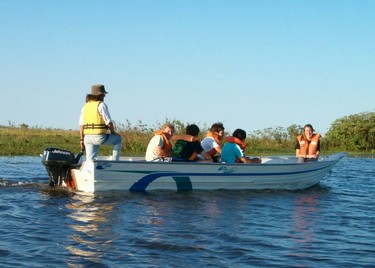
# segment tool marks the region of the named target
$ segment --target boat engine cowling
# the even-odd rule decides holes
[[[76,159],[73,153],[69,151],[51,147],[49,147],[43,152],[42,159],[43,164],[47,170],[49,177],[49,182],[50,186],[54,186],[61,185],[64,180],[69,178],[70,175],[69,172],[73,167],[74,164],[76,164]]]

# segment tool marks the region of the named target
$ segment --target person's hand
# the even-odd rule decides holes
[[[85,149],[84,141],[82,140],[81,139],[80,144],[81,151],[84,151]]]

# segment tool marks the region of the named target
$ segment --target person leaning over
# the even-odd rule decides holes
[[[172,161],[188,162],[199,161],[212,162],[212,159],[210,155],[204,151],[198,139],[197,138],[200,130],[198,126],[194,124],[186,126],[186,134],[193,136],[196,138],[194,141],[188,141],[185,139],[178,139],[175,144],[172,151]],[[197,157],[199,153],[203,158],[203,160],[201,160]]]
[[[212,157],[214,162],[216,162],[220,161],[220,155],[222,150],[220,144],[224,136],[224,129],[225,129],[222,123],[218,122],[213,124],[210,129],[201,143],[201,145],[205,152],[206,152]]]
[[[320,134],[314,133],[314,129],[312,125],[310,124],[306,124],[303,129],[303,134],[297,136],[297,141],[295,147],[296,153],[296,157],[300,159],[298,160],[309,161],[313,161],[317,160],[320,154]]]
[[[120,153],[122,145],[122,139],[120,135],[115,132],[114,125],[107,106],[104,102],[105,95],[109,93],[105,89],[104,85],[93,85],[91,88],[91,94],[86,95],[86,102],[81,111],[79,122],[80,128],[80,145],[82,150],[86,150],[86,156],[87,160],[92,161],[96,159],[99,151],[99,146],[104,145],[113,145],[112,160],[119,160]]]
[[[231,136],[226,137],[226,142],[222,148],[221,161],[227,163],[261,163],[261,159],[259,158],[252,158],[246,157],[244,153],[246,145],[245,146],[246,133],[244,130],[240,129],[236,129]]]

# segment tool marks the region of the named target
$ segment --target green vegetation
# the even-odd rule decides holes
[[[375,112],[365,112],[358,114],[350,115],[336,120],[331,126],[326,136],[330,147],[340,148],[345,151],[355,151],[368,152],[375,153]]]
[[[68,150],[76,153],[80,151],[79,142],[79,130],[67,130],[30,127],[24,123],[19,126],[0,126],[0,155],[5,156],[11,156],[22,155],[35,156],[39,155],[48,147],[55,147]],[[321,140],[321,150],[326,154],[337,152],[346,152],[352,155],[371,155],[375,154],[375,112],[367,112],[348,116],[338,119],[334,122],[326,135]],[[246,141],[247,145],[247,154],[254,156],[279,155],[293,155],[297,134],[301,133],[302,126],[298,125],[292,125],[286,128],[280,127],[264,129],[250,132]],[[152,127],[147,126],[141,120],[134,126],[128,121],[124,124],[117,124],[117,129],[123,138],[123,148],[122,155],[133,156],[140,156],[145,154],[148,142],[153,135],[154,130],[161,128],[162,123]],[[175,125],[177,134],[185,132],[185,124],[178,120],[171,120],[165,119]],[[210,126],[199,124],[201,131],[200,138],[203,139],[205,134],[209,129]],[[101,155],[111,155],[111,147],[101,147],[100,152]],[[226,133],[227,136],[232,133]]]

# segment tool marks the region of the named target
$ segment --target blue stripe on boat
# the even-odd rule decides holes
[[[300,171],[293,172],[273,173],[233,173],[229,174],[223,173],[224,174],[210,173],[194,173],[164,172],[157,172],[149,174],[143,177],[131,186],[129,190],[134,191],[145,191],[149,184],[155,180],[161,177],[172,177],[176,182],[176,186],[178,190],[191,190],[193,189],[191,181],[189,176],[203,176],[207,177],[214,176],[228,176],[232,177],[241,176],[262,176],[279,175],[281,174],[286,175],[295,174],[299,174],[317,171],[327,167],[322,167],[316,169]],[[123,172],[122,170],[118,172]]]
[[[128,190],[135,191],[145,191],[149,184],[151,183],[158,178],[161,177],[167,176],[171,176],[170,172],[166,173],[153,173],[146,176],[142,178],[132,185],[130,189]],[[192,190],[192,184],[189,177],[185,176],[180,177],[182,176],[174,177],[172,176],[176,183],[177,190],[181,191],[184,190]],[[182,175],[178,173],[176,174],[174,173],[174,175],[180,175]]]

